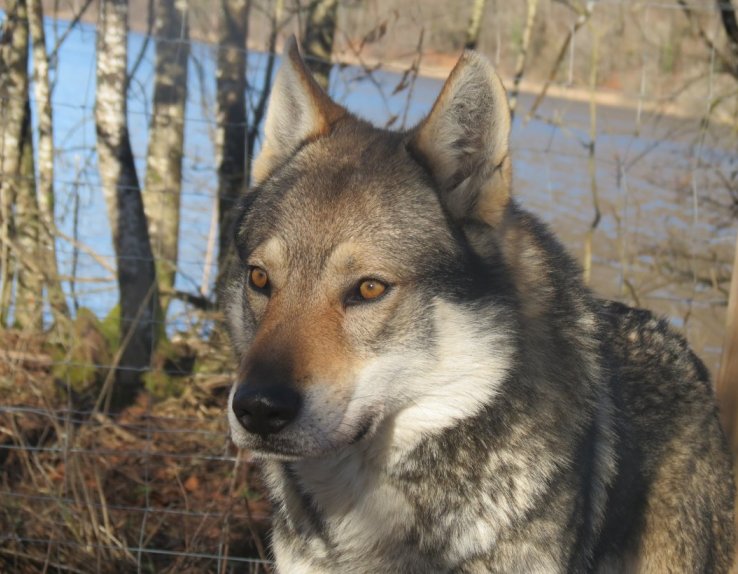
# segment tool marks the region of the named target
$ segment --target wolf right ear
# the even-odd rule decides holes
[[[252,176],[255,185],[265,180],[271,171],[307,140],[327,135],[330,131],[333,124],[347,113],[345,109],[332,101],[317,83],[305,65],[299,51],[295,37],[291,36],[286,43],[281,66],[275,80],[270,97],[265,124],[265,139],[261,150],[253,165]]]
[[[446,82],[429,115],[415,130],[409,143],[409,149],[428,167],[441,191],[441,198],[454,218],[460,219],[471,218],[493,225],[499,222],[510,200],[512,171],[509,156],[509,138],[511,126],[510,112],[504,87],[488,60],[479,54],[467,51],[460,58]]]

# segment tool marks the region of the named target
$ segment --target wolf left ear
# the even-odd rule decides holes
[[[509,156],[510,112],[506,94],[500,79],[486,58],[474,52],[465,52],[454,67],[429,115],[415,130],[409,143],[409,149],[428,167],[441,190],[442,199],[453,217],[460,219],[471,218],[493,225],[499,222],[510,200],[512,171]]]
[[[291,36],[286,43],[280,68],[275,80],[269,100],[265,126],[265,139],[261,150],[253,165],[252,174],[254,183],[259,184],[268,176],[271,171],[306,141],[329,134],[333,124],[347,113],[345,109],[332,101],[317,83],[306,67],[300,54],[295,37]]]

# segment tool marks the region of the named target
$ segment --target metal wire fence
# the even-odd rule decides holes
[[[268,551],[269,503],[247,453],[236,451],[229,442],[225,413],[232,364],[226,343],[215,327],[220,316],[208,306],[191,304],[214,301],[217,180],[214,134],[216,45],[190,40],[190,82],[186,114],[180,240],[176,290],[184,294],[152,328],[162,329],[177,352],[158,357],[147,371],[147,393],[123,412],[111,417],[96,405],[100,384],[118,366],[100,334],[117,300],[116,261],[97,170],[94,116],[95,27],[79,22],[58,49],[54,81],[57,255],[66,293],[73,304],[77,337],[73,342],[54,341],[52,335],[5,329],[0,348],[0,569],[16,572],[52,571],[65,572],[265,572],[272,568]],[[513,130],[516,192],[522,204],[543,217],[589,271],[591,285],[604,296],[655,309],[683,331],[714,373],[720,357],[738,207],[738,167],[736,157],[737,80],[719,65],[719,42],[705,46],[693,26],[719,39],[718,4],[695,4],[690,22],[680,2],[605,0],[591,4],[590,22],[574,33],[561,63],[552,57],[575,22],[562,2],[545,2],[536,36],[549,38],[530,48],[544,63],[527,62]],[[444,4],[417,1],[394,14],[379,1],[369,17],[348,1],[337,39],[336,56],[347,64],[334,67],[329,90],[337,100],[378,125],[411,125],[429,110],[452,60],[428,42],[442,43],[449,16]],[[156,40],[134,31],[129,38],[131,52],[144,54],[131,84],[128,117],[132,145],[139,174],[145,170]],[[522,12],[492,4],[480,45],[509,80],[520,50]],[[248,49],[249,109],[262,91],[266,53]],[[360,44],[383,18],[390,22],[383,38]],[[535,104],[553,65],[558,66],[544,101]],[[405,74],[418,60],[420,73],[409,91]],[[389,49],[400,35],[416,50]],[[615,64],[619,57],[633,64],[626,69]],[[432,39],[419,43],[421,33]]]

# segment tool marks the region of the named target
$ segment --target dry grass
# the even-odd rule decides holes
[[[189,376],[181,397],[155,402],[145,393],[137,403],[115,416],[107,416],[73,404],[63,390],[64,384],[51,376],[42,338],[6,332],[1,347],[23,353],[0,363],[0,391],[4,397],[0,412],[0,570],[16,572],[258,572],[268,571],[268,565],[258,563],[264,556],[264,535],[268,527],[269,508],[252,468],[229,443],[224,414],[228,381],[221,376]]]

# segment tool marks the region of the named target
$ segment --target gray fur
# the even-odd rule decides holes
[[[261,457],[274,508],[273,550],[280,573],[308,572],[728,572],[733,553],[733,484],[731,465],[706,369],[680,336],[648,312],[597,299],[581,284],[580,270],[545,226],[511,200],[505,98],[494,72],[480,56],[465,54],[427,120],[407,134],[382,131],[328,105],[311,92],[312,104],[303,99],[306,73],[294,51],[279,84],[278,102],[290,101],[321,127],[320,135],[279,150],[285,122],[262,159],[258,184],[244,199],[236,241],[243,261],[226,292],[226,311],[239,362],[239,378],[231,397],[259,371],[299,390],[304,401],[295,422],[271,436],[248,433],[229,407],[233,442]],[[389,287],[381,299],[349,306],[345,294],[366,277],[382,279]],[[258,265],[270,274],[269,292],[248,287],[248,265]],[[482,101],[484,111],[472,110],[474,101]],[[303,133],[319,133],[309,123]],[[468,98],[462,87],[476,87]]]

